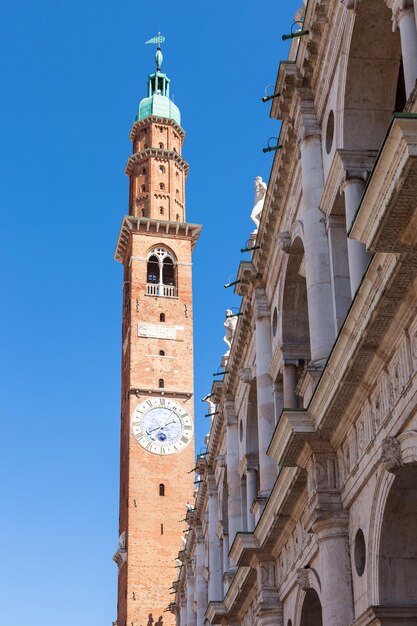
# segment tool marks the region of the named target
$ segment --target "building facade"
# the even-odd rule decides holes
[[[292,42],[288,60],[280,62],[270,114],[282,124],[257,231],[251,235],[250,261],[241,261],[234,290],[242,297],[240,311],[229,333],[230,350],[222,357],[223,377],[213,383],[209,398],[212,422],[205,453],[197,457],[199,484],[193,508],[186,511],[189,529],[179,556],[182,565],[174,583],[175,601],[171,607],[179,626],[227,625],[234,626],[364,626],[417,624],[417,88],[417,1],[407,0],[308,0],[296,15],[299,30]]]
[[[125,168],[130,181],[129,214],[123,218],[115,258],[124,265],[123,299],[121,438],[119,545],[114,558],[119,568],[117,626],[174,626],[175,618],[167,609],[172,598],[170,591],[179,541],[184,528],[183,515],[184,503],[192,499],[194,488],[193,468],[195,464],[193,430],[193,334],[191,257],[201,226],[187,223],[185,213],[185,182],[189,167],[181,155],[184,136],[178,108],[169,97],[170,79],[161,71],[162,53],[158,45],[156,56],[156,71],[148,78],[148,95],[141,102],[130,136],[134,148]]]

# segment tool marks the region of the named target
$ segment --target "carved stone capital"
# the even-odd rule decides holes
[[[217,465],[218,466],[223,468],[226,467],[226,456],[224,455],[218,455],[215,460]]]
[[[231,396],[230,399],[226,399],[223,403],[223,409],[226,420],[226,426],[231,426],[236,425],[238,421],[236,409],[234,400]]]
[[[217,497],[218,490],[214,472],[211,470],[207,472],[206,471],[206,476],[205,476],[207,484],[207,492],[209,497]]]
[[[306,591],[311,588],[310,581],[310,570],[305,568],[298,568],[296,574],[296,581],[299,586],[300,586],[302,590]]]
[[[254,291],[254,309],[255,319],[261,319],[270,316],[270,310],[268,304],[264,287],[256,287]]]
[[[351,10],[357,11],[359,7],[359,4],[360,0],[341,0],[341,2],[345,7],[346,9]]]
[[[413,0],[390,0],[387,4],[391,7],[392,11],[392,16],[393,30],[394,32],[399,28],[400,22],[405,13],[413,11],[414,13],[414,7]]]
[[[385,468],[389,472],[393,472],[403,465],[403,462],[401,449],[401,445],[398,439],[392,436],[389,436],[384,439],[382,446],[382,451],[381,460]]]
[[[247,384],[251,383],[255,376],[255,370],[254,366],[249,366],[251,367],[241,368],[238,373],[240,379],[243,383]]]
[[[304,94],[302,89],[299,89],[300,99],[299,98],[300,119],[300,123],[298,131],[298,140],[300,144],[304,141],[316,138],[320,139],[322,132],[318,120],[313,100]]]
[[[204,536],[203,530],[201,525],[197,525],[195,528],[195,539],[196,543],[203,543],[205,539]]]
[[[279,233],[277,236],[277,244],[280,249],[285,253],[289,253],[291,245],[291,234],[287,231],[286,231]]]

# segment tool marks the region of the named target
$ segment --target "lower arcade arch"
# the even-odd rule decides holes
[[[379,548],[378,577],[379,585],[379,605],[407,606],[417,606],[417,589],[416,585],[417,575],[417,466],[408,466],[399,469],[389,491],[384,510],[382,521]]]
[[[323,626],[322,613],[322,608],[320,600],[318,595],[316,591],[312,588],[307,590],[305,595],[301,615],[300,626]]]

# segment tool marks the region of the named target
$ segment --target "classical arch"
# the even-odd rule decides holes
[[[379,549],[378,570],[379,604],[386,605],[408,605],[417,606],[417,588],[416,584],[417,576],[417,466],[410,465],[398,468],[387,497],[382,520]]]
[[[417,571],[417,431],[412,430],[401,433],[396,437],[389,436],[385,439],[382,446],[381,463],[378,469],[377,481],[370,518],[369,537],[365,540],[368,547],[366,557],[369,596],[368,594],[368,605],[408,605],[417,606],[417,587],[410,587],[409,578],[416,579]]]
[[[306,282],[302,264],[304,259],[304,249],[301,238],[297,237],[294,241],[289,252],[289,256],[286,270],[284,286],[282,298],[282,330],[281,334],[284,351],[288,348],[289,356],[304,358],[308,361],[310,358],[310,341],[308,311],[307,293]],[[293,356],[290,352],[294,352]]]
[[[258,458],[259,449],[258,436],[258,426],[257,403],[257,395],[256,378],[253,378],[250,384],[247,407],[246,425],[245,434],[245,452],[247,456],[249,455]]]
[[[177,262],[174,254],[164,246],[158,246],[151,249],[147,256],[147,291],[148,295],[163,296],[175,296],[177,285]]]
[[[399,30],[392,32],[392,11],[387,6],[384,0],[361,0],[356,14],[351,13],[352,24],[351,35],[347,40],[345,59],[345,66],[342,72],[338,106],[340,114],[341,147],[350,150],[378,150],[384,138],[389,121],[394,111],[400,111],[404,108],[406,99],[401,56],[401,43]]]
[[[313,588],[309,588],[306,592],[302,609],[300,624],[300,626],[323,626],[321,602],[317,593]]]

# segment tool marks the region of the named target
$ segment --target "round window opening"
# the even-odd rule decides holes
[[[276,306],[273,313],[272,326],[272,330],[274,338],[275,337],[277,329],[278,315]]]
[[[364,535],[361,529],[359,529],[356,534],[355,540],[354,551],[354,555],[355,565],[358,576],[362,576],[364,572],[365,568],[366,556],[366,548]]]
[[[333,110],[331,110],[328,116],[326,131],[326,150],[327,154],[329,154],[332,148],[334,135],[334,127],[335,123],[334,114]]]
[[[243,440],[243,425],[242,421],[240,421],[239,428],[239,437],[241,444]]]

